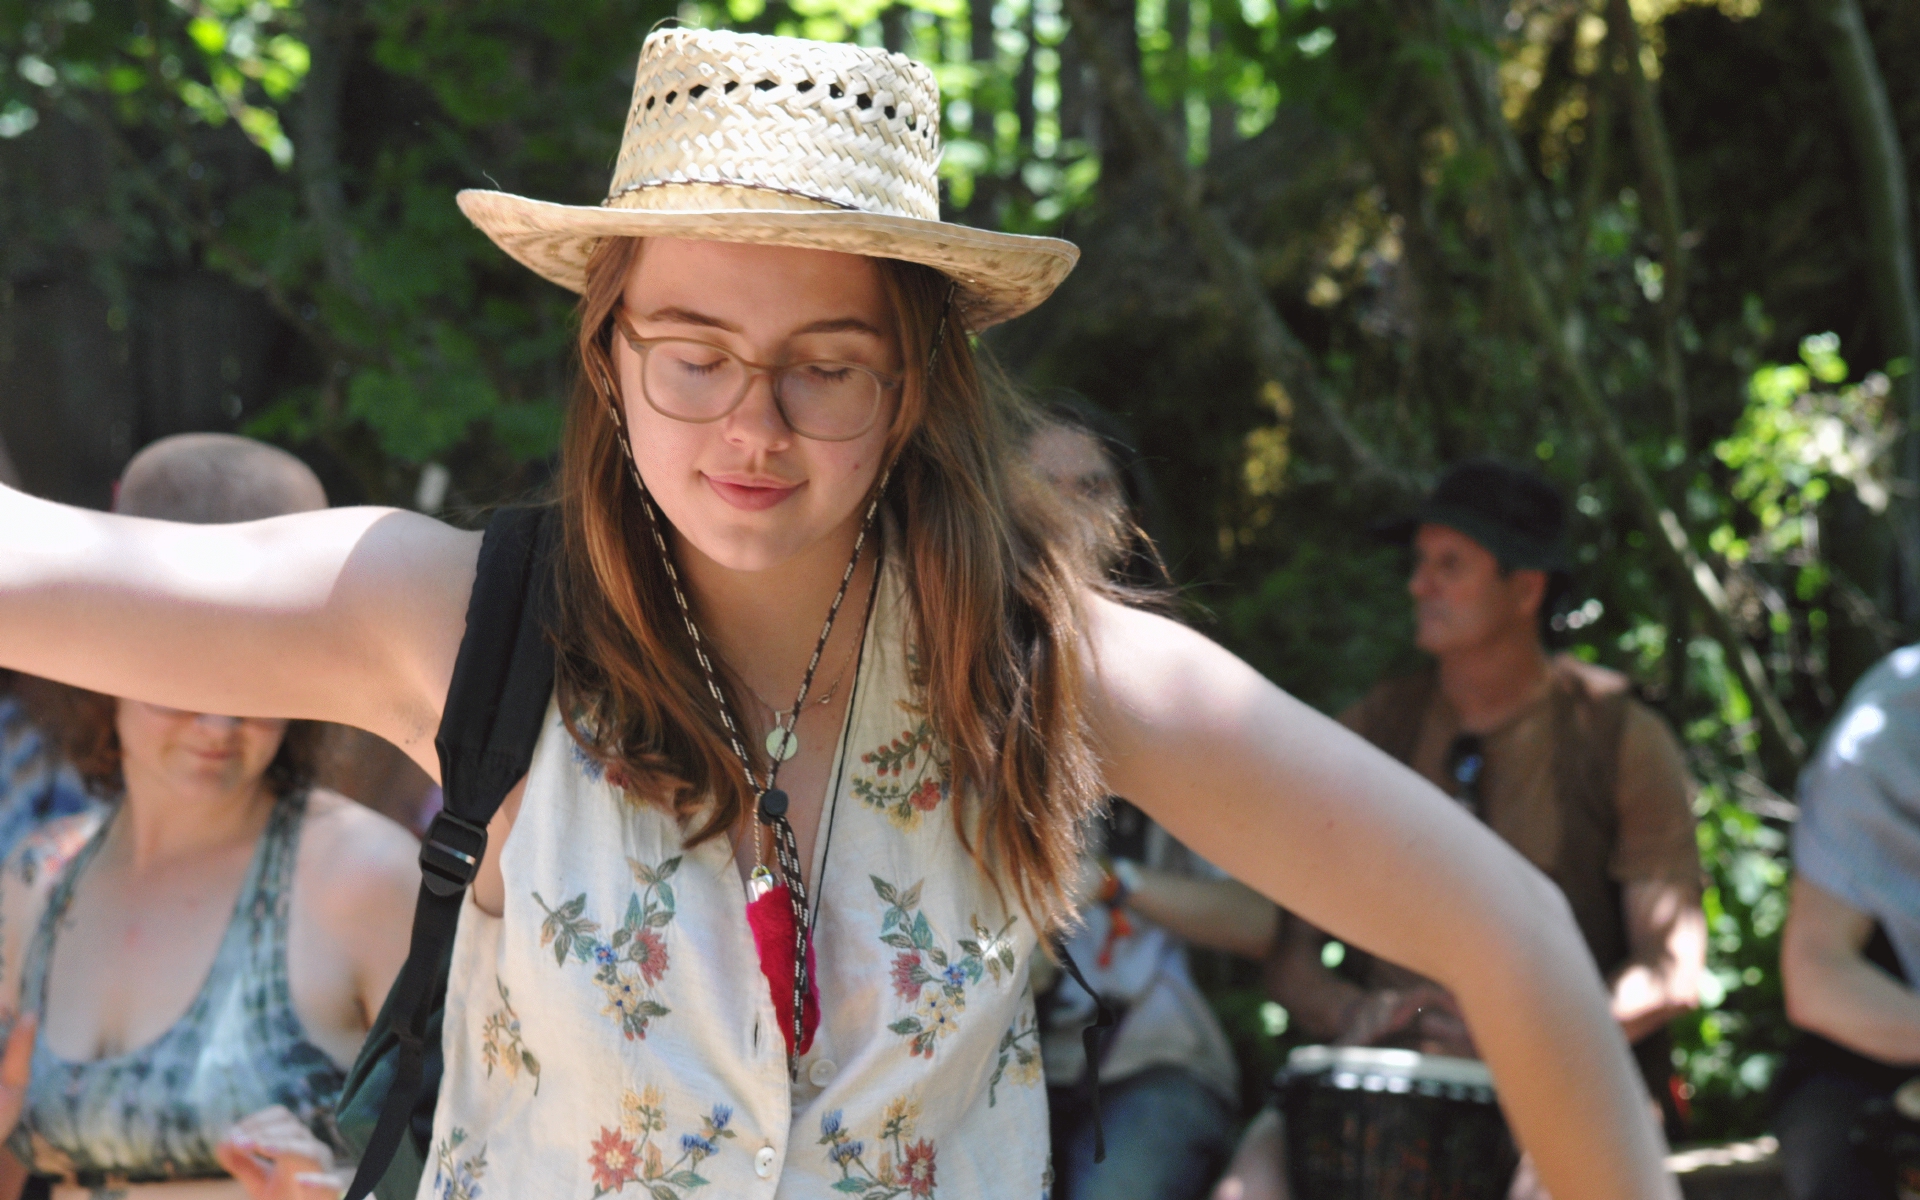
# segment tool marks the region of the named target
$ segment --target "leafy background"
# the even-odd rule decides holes
[[[476,185],[584,204],[604,195],[640,39],[660,19],[891,45],[934,64],[946,97],[945,204],[971,224],[1073,237],[1087,256],[1055,301],[986,341],[1021,381],[1080,392],[1130,426],[1161,498],[1149,516],[1201,624],[1295,694],[1332,711],[1410,659],[1400,559],[1364,531],[1449,460],[1486,453],[1540,466],[1575,499],[1581,571],[1558,638],[1569,652],[1625,670],[1682,733],[1698,775],[1714,981],[1706,1008],[1676,1025],[1696,1138],[1747,1136],[1764,1126],[1765,1091],[1787,1039],[1776,968],[1794,762],[1766,732],[1728,649],[1752,648],[1794,726],[1815,736],[1865,665],[1914,633],[1896,512],[1914,489],[1898,468],[1909,365],[1875,303],[1854,136],[1808,5],[1758,0],[1085,0],[1078,33],[1062,0],[632,0],[0,0],[0,429],[31,489],[96,505],[135,446],[181,428],[234,428],[289,445],[318,465],[337,501],[412,504],[464,518],[547,478],[568,378],[569,297],[511,264],[458,216],[451,194]],[[1281,378],[1252,346],[1249,301],[1214,269],[1087,51],[1098,37],[1145,92],[1202,202],[1244,250],[1260,300],[1300,345],[1303,375]],[[1250,1099],[1291,1037],[1242,964],[1207,962],[1202,972],[1244,1055]],[[1625,460],[1570,400],[1571,380],[1528,315],[1527,269],[1541,272],[1625,441]],[[1710,625],[1634,499],[1630,459],[1724,584],[1733,637]],[[1920,7],[1858,0],[1882,65],[1920,54]],[[1388,470],[1359,471],[1300,387],[1308,377]],[[1920,81],[1885,71],[1898,144],[1920,148]],[[1635,77],[1645,79],[1666,144],[1651,144],[1633,103]],[[1479,80],[1491,112],[1476,124],[1448,80]]]

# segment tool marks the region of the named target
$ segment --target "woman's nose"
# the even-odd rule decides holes
[[[747,392],[740,404],[726,419],[726,435],[737,442],[753,442],[766,449],[781,449],[790,444],[794,434],[781,412],[774,393],[775,377],[771,372],[759,372],[750,379]]]

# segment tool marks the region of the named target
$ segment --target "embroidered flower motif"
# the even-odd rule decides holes
[[[842,1111],[836,1110],[823,1116],[820,1144],[826,1148],[826,1159],[840,1171],[841,1179],[832,1185],[835,1192],[865,1200],[895,1200],[904,1195],[933,1200],[936,1183],[936,1146],[927,1138],[909,1144],[920,1112],[919,1102],[902,1095],[888,1104],[884,1111],[876,1140],[879,1152],[872,1166],[867,1163],[868,1142],[855,1138],[846,1127]]]
[[[462,1160],[458,1152],[469,1138],[464,1128],[453,1127],[447,1138],[440,1140],[435,1149],[435,1176],[431,1191],[440,1200],[478,1200],[483,1195],[480,1183],[487,1169],[485,1144]]]
[[[682,1151],[693,1156],[696,1163],[702,1158],[712,1156],[718,1152],[716,1144],[710,1140],[695,1134],[683,1134],[680,1140]]]
[[[671,964],[664,932],[674,922],[676,897],[670,880],[683,860],[677,855],[654,867],[630,858],[628,863],[640,890],[630,895],[621,922],[603,938],[601,922],[587,917],[588,897],[584,892],[557,905],[550,905],[536,892],[532,896],[546,914],[540,928],[540,946],[552,949],[557,966],[565,968],[570,959],[593,968],[593,981],[607,998],[601,1013],[614,1021],[628,1040],[644,1040],[652,1021],[671,1013],[654,995]]]
[[[681,1134],[678,1140],[679,1156],[669,1163],[654,1136],[668,1129],[661,1091],[657,1087],[646,1086],[641,1093],[625,1090],[621,1102],[620,1129],[602,1128],[587,1158],[594,1177],[596,1198],[623,1190],[628,1184],[641,1183],[650,1200],[683,1200],[689,1192],[706,1186],[711,1182],[696,1171],[701,1162],[720,1153],[722,1141],[738,1136],[729,1126],[734,1110],[719,1103],[701,1120],[700,1131]]]
[[[957,1030],[960,1010],[954,999],[944,992],[934,991],[925,996],[916,1012],[923,1029],[937,1038],[948,1036]],[[931,1049],[926,1053],[931,1058]]]
[[[878,896],[888,905],[881,919],[880,940],[898,951],[889,973],[895,998],[913,1007],[908,1013],[888,1025],[889,1030],[908,1039],[910,1055],[933,1058],[937,1041],[957,1030],[959,1014],[966,1008],[967,990],[985,979],[1004,985],[1014,979],[1017,959],[1010,933],[1017,918],[1009,917],[997,934],[986,929],[975,915],[971,920],[973,936],[956,942],[957,954],[948,950],[919,906],[922,882],[903,889],[877,876],[869,876]]]
[[[989,1107],[997,1106],[997,1089],[1003,1080],[1022,1088],[1035,1086],[1041,1081],[1043,1069],[1040,1047],[1040,1032],[1032,1005],[1023,994],[1022,1007],[1012,1026],[1004,1032],[997,1049],[998,1061],[989,1082]]]
[[[600,1196],[621,1190],[629,1183],[638,1181],[641,1150],[619,1131],[602,1127],[600,1138],[594,1142],[588,1161],[594,1177],[595,1195]]]
[[[918,828],[923,816],[934,811],[950,792],[945,760],[933,738],[930,720],[914,706],[903,702],[901,706],[914,724],[894,737],[890,742],[860,756],[862,767],[853,773],[849,786],[851,794],[869,807],[884,813],[895,826],[908,833]]]
[[[900,1171],[903,1182],[914,1197],[932,1197],[936,1184],[936,1150],[933,1143],[923,1139],[905,1148]]]
[[[891,974],[894,993],[900,999],[911,1002],[917,1000],[922,986],[930,977],[922,966],[921,956],[917,950],[905,950],[896,955]]]
[[[629,956],[639,968],[642,976],[649,986],[655,986],[668,969],[668,950],[662,937],[651,929],[642,928],[637,931],[629,948]]]
[[[482,1028],[481,1054],[489,1079],[498,1066],[509,1080],[517,1080],[523,1068],[534,1081],[534,1093],[538,1095],[541,1067],[539,1061],[524,1043],[520,1020],[512,1006],[506,985],[496,976],[496,984],[503,1007],[487,1017]]]
[[[845,1167],[851,1162],[861,1157],[865,1152],[864,1142],[852,1141],[833,1146],[829,1152],[830,1157],[836,1166]]]
[[[576,740],[570,740],[570,751],[572,760],[584,776],[591,781],[597,783],[603,780],[606,773],[604,765],[595,758]]]
[[[881,1138],[891,1141],[913,1137],[921,1111],[919,1102],[902,1096],[889,1103],[882,1114]]]
[[[1020,1014],[1000,1037],[1000,1057],[987,1084],[987,1109],[1000,1102],[1000,1081],[1007,1081],[1016,1087],[1035,1087],[1041,1080],[1041,1025],[1033,1015],[1032,988],[1030,984],[1021,997]]]

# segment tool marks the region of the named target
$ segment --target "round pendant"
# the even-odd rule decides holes
[[[765,742],[765,748],[770,758],[775,761],[785,762],[799,752],[799,744],[797,734],[793,731],[784,727],[777,726],[768,732]]]

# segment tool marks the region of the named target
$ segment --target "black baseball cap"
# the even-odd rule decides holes
[[[1459,531],[1492,552],[1504,570],[1534,569],[1565,576],[1572,566],[1566,538],[1567,507],[1559,491],[1539,474],[1490,459],[1476,459],[1457,464],[1446,471],[1424,502],[1413,513],[1373,526],[1373,532],[1383,540],[1408,545],[1422,524],[1439,524]]]

